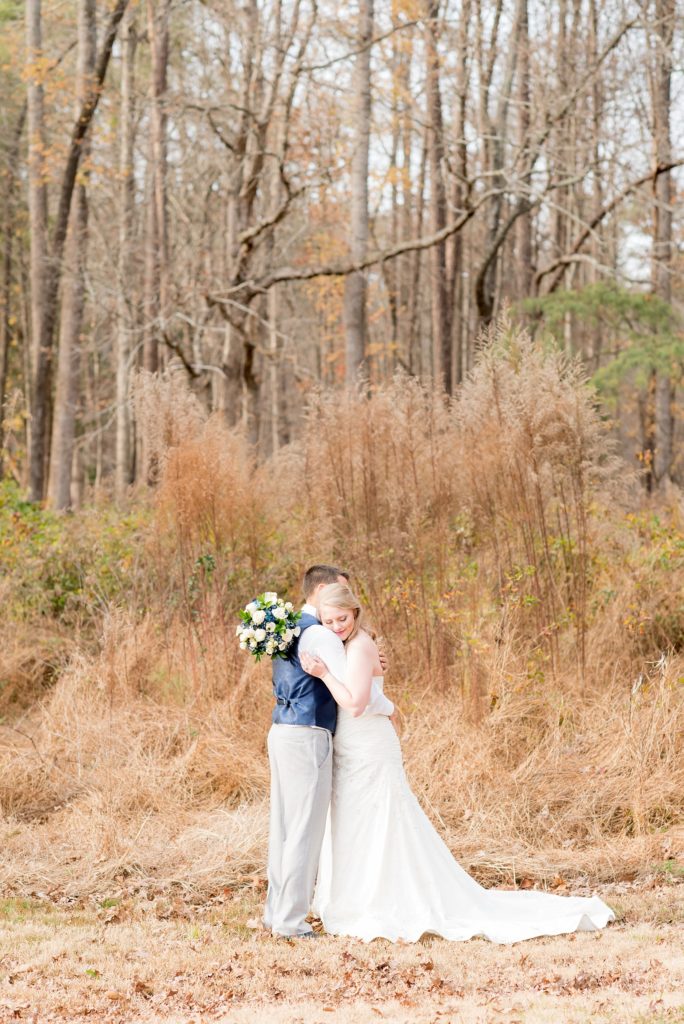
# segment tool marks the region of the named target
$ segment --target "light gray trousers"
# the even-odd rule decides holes
[[[263,923],[274,932],[283,935],[296,935],[312,931],[305,919],[311,906],[330,797],[332,780],[332,734],[326,730],[304,726],[286,725],[272,725],[268,737],[268,747],[271,775],[269,848],[268,867],[268,891]]]

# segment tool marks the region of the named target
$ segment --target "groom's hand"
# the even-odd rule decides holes
[[[376,637],[376,644],[378,648],[379,658],[383,674],[383,675],[387,673],[389,665],[388,658],[384,648],[384,641],[383,637]]]

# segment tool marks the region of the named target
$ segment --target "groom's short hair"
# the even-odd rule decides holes
[[[343,576],[348,582],[350,577],[348,572],[338,567],[326,564],[318,564],[310,567],[305,571],[302,584],[303,593],[305,597],[309,597],[320,584],[329,584],[337,582],[339,577]]]

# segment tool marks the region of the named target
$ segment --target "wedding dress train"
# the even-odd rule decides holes
[[[333,796],[320,862],[314,907],[328,933],[355,937],[368,941],[380,936],[392,940],[416,941],[426,932],[459,941],[480,935],[496,943],[510,943],[534,937],[600,929],[615,918],[612,910],[599,898],[560,896],[538,891],[485,890],[459,866],[421,808],[406,780],[398,737],[386,716],[370,715],[354,718],[340,707],[334,743]]]

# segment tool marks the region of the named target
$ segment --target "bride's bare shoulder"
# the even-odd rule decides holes
[[[372,637],[362,628],[347,644],[348,649],[352,648],[360,654],[366,654],[373,657],[377,652],[377,647]]]

